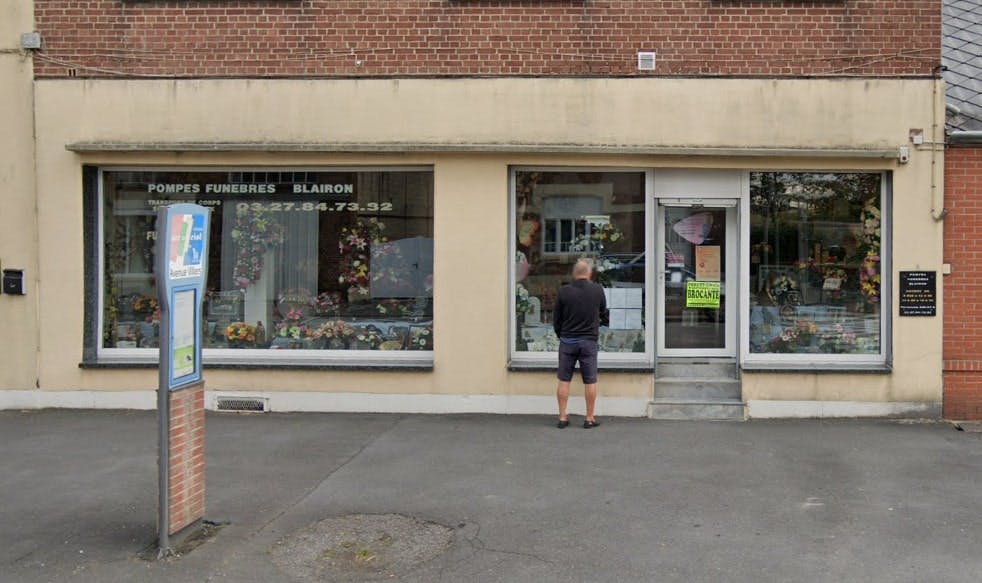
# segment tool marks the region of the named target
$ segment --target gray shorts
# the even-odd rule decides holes
[[[598,354],[598,345],[596,341],[585,339],[577,343],[560,343],[559,350],[557,378],[564,383],[572,380],[574,368],[578,360],[580,366],[581,376],[584,384],[597,384],[598,374],[597,358]]]

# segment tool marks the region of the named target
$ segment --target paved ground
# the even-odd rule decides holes
[[[41,411],[0,413],[0,582],[282,582],[322,580],[366,580],[500,582],[600,581],[717,582],[976,581],[982,568],[982,436],[942,422],[850,421],[661,422],[637,419],[609,419],[598,429],[556,429],[542,416],[295,414],[240,415],[208,414],[207,519],[227,524],[201,546],[177,558],[160,561],[139,558],[156,537],[156,414],[152,412]],[[448,537],[443,544],[422,534],[418,543],[432,542],[425,563],[389,561],[397,546],[404,560],[421,527]],[[341,571],[304,570],[304,561],[341,564]],[[301,557],[304,544],[316,546],[316,552]],[[356,521],[374,523],[355,533]]]

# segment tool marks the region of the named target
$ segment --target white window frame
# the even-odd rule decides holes
[[[753,370],[830,370],[847,372],[851,370],[869,371],[889,368],[892,351],[891,335],[892,295],[892,266],[890,250],[892,246],[892,202],[892,173],[887,171],[810,169],[796,170],[753,169],[743,173],[742,199],[744,220],[741,221],[741,243],[740,306],[741,319],[740,332],[740,357],[743,368]],[[880,190],[880,213],[881,217],[880,264],[881,282],[880,305],[880,352],[876,354],[824,354],[750,353],[750,176],[754,173],[776,173],[837,174],[879,174],[881,179]]]
[[[518,212],[516,196],[516,172],[573,172],[606,173],[640,173],[644,175],[644,190],[643,194],[645,221],[644,243],[645,257],[653,257],[654,235],[653,217],[655,211],[650,194],[654,185],[654,172],[651,168],[588,166],[564,167],[538,166],[513,166],[509,168],[508,193],[508,225],[509,247],[507,270],[508,323],[507,348],[510,363],[519,367],[555,367],[559,352],[520,352],[515,349],[518,333],[516,315],[515,291],[516,287],[514,261],[517,251],[516,217]],[[615,368],[619,367],[645,369],[653,367],[655,348],[655,336],[651,318],[654,307],[654,295],[652,285],[654,274],[654,267],[651,261],[646,261],[644,272],[645,305],[646,323],[644,332],[645,353],[613,353],[599,352],[598,363],[600,367]],[[580,252],[550,253],[549,256],[579,256]],[[573,190],[564,185],[564,192],[569,193]]]

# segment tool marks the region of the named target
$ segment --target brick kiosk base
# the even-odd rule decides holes
[[[197,528],[187,528],[201,524],[205,509],[205,430],[204,381],[169,393],[169,448],[168,497],[169,534],[173,535],[185,529],[193,532]]]

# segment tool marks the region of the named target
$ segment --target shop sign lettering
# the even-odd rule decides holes
[[[282,185],[266,183],[231,183],[221,184],[209,183],[205,184],[195,183],[148,183],[145,192],[155,194],[231,194],[235,195],[248,194],[278,194],[278,186],[286,186],[291,194],[342,194],[349,195],[354,194],[355,188],[353,183],[303,184]]]

